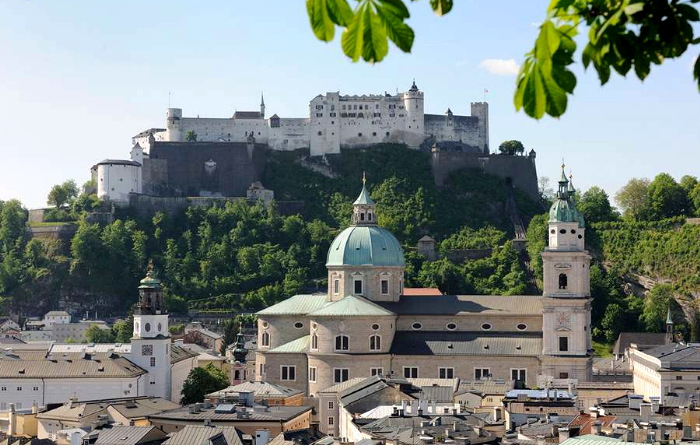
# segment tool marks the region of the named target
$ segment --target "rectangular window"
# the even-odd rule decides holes
[[[17,387],[17,391],[22,391],[22,387],[20,386],[21,387]]]
[[[354,293],[358,295],[361,295],[363,292],[363,283],[361,279],[358,279],[354,280]]]
[[[259,373],[261,376],[265,374],[265,364],[263,363],[261,363],[259,367]]]
[[[151,357],[150,360],[150,365],[151,367],[155,367],[156,365],[156,359],[155,357]]]
[[[332,417],[328,417],[328,424],[329,426],[333,426],[334,424],[334,417],[330,416]]]
[[[525,383],[526,381],[527,370],[523,368],[512,368],[511,371],[511,379],[517,382],[520,382]]]
[[[311,350],[318,350],[318,337],[316,334],[312,334],[311,339]]]
[[[332,410],[333,408],[334,410],[334,401],[329,401],[328,404],[328,409]]]
[[[438,377],[441,378],[446,379],[450,379],[454,378],[454,368],[450,367],[439,367]]]
[[[309,382],[316,382],[316,376],[317,368],[315,367],[309,367]]]
[[[418,371],[418,367],[403,367],[403,372],[404,378],[418,378],[419,373]]]
[[[680,375],[677,375],[676,378],[676,380],[681,380],[684,378]]]
[[[35,386],[34,388],[33,386],[33,391],[38,391],[39,389],[39,387]]]
[[[334,279],[333,282],[333,294],[335,295],[339,294],[339,279]]]
[[[282,365],[281,368],[281,380],[286,381],[292,381],[296,380],[296,366],[294,365]]]
[[[389,280],[385,279],[382,279],[381,282],[381,294],[385,295],[389,293]]]
[[[474,368],[474,376],[475,380],[478,380],[487,379],[491,376],[490,369],[491,368]]]
[[[569,350],[568,345],[568,337],[559,337],[559,351],[562,352],[566,352]]]
[[[370,368],[370,375],[372,376],[376,376],[380,377],[383,376],[383,368],[379,367],[372,367],[374,368]]]
[[[348,380],[349,378],[349,369],[347,368],[335,368],[334,371],[334,383],[340,383]]]
[[[335,337],[335,350],[338,351],[345,351],[349,350],[349,337],[344,335],[339,335]]]

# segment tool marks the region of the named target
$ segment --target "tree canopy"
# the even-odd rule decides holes
[[[209,363],[204,368],[196,367],[191,370],[183,385],[181,393],[181,404],[185,405],[195,403],[203,402],[205,395],[225,388],[229,385],[229,380],[226,374],[221,370]]]
[[[693,45],[700,45],[700,38],[695,37],[693,23],[700,21],[700,15],[694,5],[698,0],[619,0],[609,1],[587,0],[551,0],[532,50],[526,55],[516,82],[514,100],[515,108],[538,120],[546,114],[557,118],[566,111],[569,95],[573,94],[576,84],[576,76],[568,69],[574,63],[577,50],[576,36],[583,27],[589,29],[580,56],[584,67],[592,66],[598,74],[601,85],[607,83],[613,70],[623,76],[632,70],[641,81],[649,75],[652,65],[658,65],[667,59],[680,57]],[[328,42],[334,39],[336,26],[343,28],[341,43],[343,52],[354,61],[363,60],[372,63],[381,61],[387,54],[389,39],[402,51],[410,53],[415,37],[414,30],[405,22],[411,17],[405,0],[357,0],[353,9],[347,0],[307,0],[306,5],[311,27],[317,39]],[[447,14],[453,9],[453,0],[430,0],[429,4],[437,15]],[[700,91],[700,57],[694,64],[693,75]]]
[[[78,186],[74,180],[68,180],[60,184],[54,185],[48,195],[47,200],[47,204],[52,205],[58,208],[70,205],[78,196],[79,192]]]
[[[514,155],[523,153],[525,149],[521,141],[515,140],[508,140],[501,143],[499,147],[499,151],[501,154]]]

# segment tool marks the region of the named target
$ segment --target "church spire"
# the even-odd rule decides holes
[[[376,206],[369,194],[366,187],[366,176],[363,171],[362,183],[363,183],[360,194],[353,204],[352,225],[376,225]]]
[[[261,96],[260,113],[262,118],[266,117],[265,116],[265,106],[263,93],[261,91]]]

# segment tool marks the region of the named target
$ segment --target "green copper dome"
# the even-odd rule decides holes
[[[333,241],[329,250],[326,266],[396,266],[405,267],[405,260],[403,251],[398,241],[391,232],[379,226],[351,226],[342,231]]]
[[[560,222],[577,222],[580,228],[585,228],[585,223],[583,216],[578,210],[576,206],[575,195],[575,190],[572,183],[566,177],[564,170],[564,165],[562,165],[562,174],[559,183],[559,188],[555,199],[549,211],[549,223]]]

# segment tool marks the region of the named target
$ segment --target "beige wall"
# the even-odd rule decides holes
[[[308,318],[304,315],[263,315],[258,318],[258,349],[262,351],[272,349],[309,334],[309,327]],[[262,340],[262,336],[264,332],[270,333],[270,347],[263,346]],[[296,328],[294,324],[298,322],[304,323],[301,328]]]
[[[439,316],[434,315],[400,316],[397,321],[397,326],[399,331],[409,331],[413,330],[412,325],[417,322],[422,323],[422,331],[448,331],[447,326],[448,323],[454,323],[458,326],[454,331],[482,331],[482,324],[487,323],[493,325],[490,331],[503,332],[539,332],[542,328],[542,316],[539,314],[529,316],[521,315],[489,315],[474,313],[475,314],[461,315]],[[516,326],[521,323],[526,324],[528,328],[524,331],[519,331]]]
[[[306,354],[300,353],[289,354],[285,353],[270,353],[265,355],[265,368],[266,374],[261,380],[275,382],[288,387],[301,390],[306,394],[308,390],[308,382],[307,359]],[[282,380],[281,375],[281,366],[296,366],[295,380]]]
[[[337,301],[349,295],[355,295],[354,288],[354,282],[356,276],[363,280],[363,293],[360,295],[372,301],[398,301],[402,291],[401,287],[404,279],[403,267],[373,267],[328,267],[328,294],[331,301]],[[385,279],[389,281],[389,291],[386,295],[381,293],[381,280]],[[337,277],[339,280],[339,292],[334,294],[333,281]]]
[[[502,356],[393,356],[393,369],[396,376],[403,377],[403,368],[418,366],[418,378],[439,378],[438,367],[454,367],[455,377],[464,380],[475,380],[475,368],[489,368],[492,379],[511,380],[511,368],[527,369],[526,385],[535,385],[540,363],[538,357],[526,356],[522,357]]]
[[[383,316],[381,317],[316,317],[311,322],[311,332],[318,336],[318,354],[330,354],[335,352],[335,337],[342,334],[349,337],[349,348],[348,353],[370,353],[370,336],[376,334],[380,336],[381,350],[371,352],[382,353],[388,353],[394,338],[396,316]],[[379,324],[379,329],[375,331],[371,328],[375,324]]]

